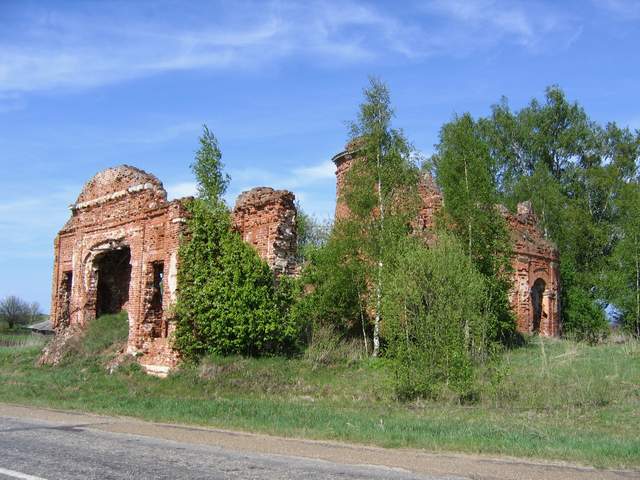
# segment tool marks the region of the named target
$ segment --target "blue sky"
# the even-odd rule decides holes
[[[227,197],[230,204],[243,189],[264,185],[293,190],[305,210],[321,218],[330,216],[334,206],[334,176],[330,158],[341,149],[347,138],[346,122],[354,119],[368,75],[377,75],[388,83],[397,115],[395,121],[420,151],[431,154],[440,126],[458,112],[484,116],[504,94],[516,109],[554,83],[562,86],[571,100],[578,100],[594,119],[640,128],[640,0],[547,1],[410,1],[380,2],[351,1],[105,2],[38,2],[2,0],[0,10],[0,297],[13,293],[49,309],[53,242],[84,182],[104,167],[127,163],[157,174],[173,198],[194,193],[193,178],[189,169],[203,122],[218,136],[232,181]]]

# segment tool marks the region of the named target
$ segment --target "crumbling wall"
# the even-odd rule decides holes
[[[239,195],[233,211],[233,226],[241,235],[246,242],[255,247],[259,254],[270,266],[276,275],[294,275],[297,269],[296,256],[297,239],[296,232],[296,210],[294,202],[295,198],[291,192],[284,190],[277,190],[267,187],[257,187]]]
[[[501,211],[508,224],[514,248],[514,255],[512,261],[514,272],[514,281],[510,296],[511,305],[517,319],[519,331],[529,333],[537,333],[548,336],[556,336],[560,334],[560,295],[559,254],[555,246],[545,238],[539,227],[537,217],[534,213],[530,202],[523,202],[517,205],[517,213],[513,214],[503,207]],[[540,303],[536,312],[537,285],[542,285]]]
[[[181,235],[185,233],[187,211],[183,200],[169,202],[161,182],[154,176],[136,168],[124,165],[100,172],[86,183],[76,202],[71,207],[72,216],[55,239],[51,318],[56,336],[43,353],[40,363],[57,363],[63,354],[67,343],[75,340],[98,314],[126,310],[128,314],[129,332],[125,353],[136,357],[146,372],[164,376],[178,362],[178,354],[171,346],[171,336],[176,327],[171,315],[177,292],[178,253]],[[233,212],[234,226],[268,263],[278,275],[296,273],[296,212],[293,193],[262,187],[241,194]]]
[[[443,205],[443,197],[432,176],[428,173],[422,173],[419,179],[418,190],[421,200],[421,206],[418,215],[418,229],[423,232],[433,232],[435,228],[436,215]]]
[[[512,288],[510,294],[511,306],[516,317],[518,330],[525,333],[537,333],[548,336],[556,336],[560,334],[560,302],[559,255],[554,245],[545,238],[539,227],[537,218],[532,210],[530,202],[525,202],[518,205],[517,215],[511,214],[505,207],[497,206],[499,210],[507,222],[513,243],[513,252],[512,263],[514,271]],[[421,206],[415,226],[416,232],[424,237],[427,242],[433,241],[436,214],[443,207],[443,197],[433,178],[428,174],[422,174],[419,179],[418,192],[421,198]],[[336,201],[335,220],[347,218],[349,211],[343,197],[346,176],[359,155],[359,146],[357,142],[349,142],[344,151],[336,155],[332,159],[336,166]]]
[[[178,362],[178,355],[171,347],[169,339],[174,327],[170,314],[171,306],[175,301],[178,247],[184,227],[186,211],[181,201],[168,202],[165,190],[156,177],[134,167],[122,166],[103,170],[86,183],[76,202],[71,207],[72,216],[55,239],[51,318],[57,339],[41,358],[42,363],[55,363],[59,358],[63,342],[70,336],[69,332],[80,332],[98,313],[123,308],[128,312],[129,332],[126,353],[136,356],[147,372],[163,375]],[[128,265],[113,265],[126,257]],[[117,255],[126,250],[127,256]],[[117,290],[128,287],[127,292]]]

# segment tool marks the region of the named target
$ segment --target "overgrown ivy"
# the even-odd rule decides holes
[[[188,223],[189,236],[184,239],[180,249],[180,264],[178,274],[179,293],[176,308],[177,325],[175,335],[175,346],[185,358],[194,360],[206,354],[225,355],[238,354],[254,356],[272,354],[289,354],[297,350],[301,329],[288,313],[292,291],[290,282],[286,281],[277,286],[272,271],[252,247],[244,242],[239,235],[231,230],[229,213],[223,205],[213,207],[201,200],[194,200],[187,206],[191,217]]]

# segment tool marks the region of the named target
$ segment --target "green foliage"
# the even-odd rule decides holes
[[[290,353],[296,350],[301,334],[301,327],[289,313],[289,307],[297,293],[295,285],[284,278],[278,286],[271,270],[254,249],[243,241],[238,234],[232,231],[230,215],[221,198],[230,179],[222,170],[221,153],[215,137],[205,125],[200,145],[192,168],[198,182],[199,199],[190,202],[187,207],[189,211],[188,234],[181,243],[178,278],[179,290],[175,312],[177,321],[174,345],[186,358],[194,360],[206,354],[227,355],[233,354],[260,355],[279,353]]]
[[[470,399],[474,393],[474,368],[488,360],[491,347],[490,333],[491,319],[489,291],[485,277],[478,272],[461,245],[455,238],[444,232],[439,232],[437,243],[428,249],[418,240],[409,240],[404,244],[396,263],[389,273],[383,306],[385,337],[388,341],[387,352],[395,363],[395,387],[397,395],[404,400],[419,397],[438,398],[446,391],[452,392],[461,399]]]
[[[383,272],[387,263],[393,261],[397,244],[410,234],[412,220],[416,218],[419,201],[417,190],[418,171],[411,158],[413,150],[401,131],[390,127],[393,115],[388,88],[378,80],[371,78],[369,87],[363,91],[365,99],[360,108],[357,121],[351,125],[351,142],[356,158],[346,176],[339,201],[344,202],[350,213],[336,222],[328,239],[318,248],[308,249],[305,255],[306,265],[302,278],[311,290],[293,310],[296,316],[306,319],[313,328],[333,328],[338,336],[362,337],[365,350],[377,355],[380,347],[381,302],[385,293]]]
[[[568,311],[563,324],[563,333],[578,340],[583,340],[593,344],[608,336],[609,330],[609,326],[601,306],[583,290],[575,287],[567,289],[565,300],[565,307]]]
[[[258,355],[278,353],[289,353],[295,350],[300,336],[300,327],[287,312],[291,291],[288,284],[278,289],[269,266],[258,255],[256,251],[231,230],[228,211],[220,208],[211,208],[202,201],[196,200],[189,205],[190,215],[189,226],[190,238],[180,246],[180,265],[178,274],[179,294],[176,307],[177,325],[175,336],[175,346],[186,358],[195,359],[206,354],[227,355],[231,354]]]
[[[393,115],[388,87],[380,81],[371,77],[369,87],[363,91],[365,99],[361,105],[357,121],[351,125],[351,142],[357,151],[357,159],[346,176],[343,188],[343,199],[350,213],[348,217],[340,220],[335,230],[336,243],[350,246],[350,259],[343,258],[344,262],[351,265],[348,272],[359,277],[352,280],[357,289],[357,304],[352,305],[359,313],[362,326],[362,332],[366,342],[369,312],[373,318],[372,354],[377,357],[380,347],[381,305],[385,293],[384,278],[385,265],[393,259],[397,245],[410,233],[412,221],[416,218],[420,200],[417,192],[418,171],[411,158],[413,149],[400,130],[391,127]]]
[[[200,144],[200,148],[196,153],[195,161],[191,166],[198,183],[198,191],[199,197],[212,205],[220,202],[230,180],[229,176],[223,173],[222,155],[215,135],[204,124],[203,129],[203,133],[199,140]]]
[[[492,333],[495,339],[507,340],[511,338],[515,329],[515,323],[509,307],[508,294],[511,284],[511,263],[512,247],[505,220],[496,208],[497,197],[495,176],[496,163],[491,157],[488,146],[482,137],[479,126],[468,113],[444,125],[441,131],[437,154],[433,159],[438,182],[441,187],[444,199],[444,206],[440,221],[441,225],[454,233],[464,245],[468,257],[473,261],[479,272],[485,276],[490,291],[489,300],[494,319]]]
[[[505,97],[499,104],[493,106],[491,117],[479,121],[493,157],[499,161],[497,171],[500,186],[504,192],[511,192],[520,179],[530,175],[541,163],[557,179],[561,179],[564,171],[578,158],[589,153],[595,144],[592,133],[595,126],[587,116],[582,107],[576,103],[570,104],[562,90],[556,86],[551,86],[546,89],[544,102],[533,99],[530,104],[517,112],[512,112]]]
[[[640,337],[640,185],[637,181],[626,184],[622,190],[617,202],[620,213],[618,224],[618,233],[620,238],[612,253],[606,277],[606,286],[607,298],[617,307],[618,319],[626,330]]]
[[[292,314],[299,323],[306,323],[312,331],[309,336],[318,329],[334,329],[339,336],[361,336],[365,329],[365,339],[369,332],[368,317],[365,310],[366,295],[367,288],[366,284],[365,267],[358,257],[354,254],[358,248],[356,236],[345,232],[352,224],[341,224],[335,227],[327,243],[320,248],[310,251],[301,279],[302,284],[309,285],[311,290],[292,306]]]
[[[475,216],[464,208],[485,205],[484,192],[496,191],[497,200],[512,208],[520,201],[531,200],[545,235],[558,246],[561,258],[563,322],[570,325],[572,330],[584,332],[591,327],[596,329],[591,337],[600,337],[599,317],[590,320],[584,313],[588,297],[593,307],[610,300],[619,311],[626,310],[624,288],[628,294],[633,278],[618,282],[622,265],[630,266],[634,262],[631,250],[616,246],[624,239],[624,210],[619,199],[626,186],[635,181],[640,153],[640,134],[610,123],[603,127],[592,121],[578,102],[570,103],[560,88],[553,86],[548,88],[542,101],[534,100],[518,111],[512,111],[505,99],[493,107],[492,114],[475,122],[464,116],[444,127],[437,161],[449,150],[466,166],[482,165],[467,177],[477,183],[473,188],[482,198],[455,202],[450,207],[446,188],[444,189],[446,210],[452,211],[455,223],[479,229],[469,220]],[[451,181],[454,196],[463,197],[463,172],[460,168],[442,174],[444,182]],[[569,290],[581,290],[580,294],[572,292],[573,302],[569,297]],[[587,322],[581,328],[577,324],[578,320]],[[456,148],[442,148],[451,143]],[[479,265],[483,273],[489,270]],[[487,191],[482,185],[492,186]]]
[[[296,216],[297,250],[298,261],[303,262],[307,260],[312,256],[312,252],[322,247],[327,241],[329,237],[331,229],[331,224],[327,222],[320,222],[315,218],[305,213],[299,204],[296,204],[297,215]]]

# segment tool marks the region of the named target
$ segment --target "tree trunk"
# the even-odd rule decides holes
[[[365,318],[365,314],[361,298],[360,293],[358,293],[358,299],[359,307],[361,322],[363,337],[364,341],[365,355],[366,357],[369,353],[368,340],[366,331]]]
[[[381,282],[382,264],[381,260],[378,264],[378,274],[376,290],[376,312],[374,324],[373,341],[373,351],[372,353],[373,357],[377,357],[379,353],[379,347],[380,341],[379,337],[380,333],[380,325],[381,317],[380,313],[381,307]]]
[[[468,249],[469,259],[472,260],[472,219],[473,218],[469,217],[468,230]],[[465,182],[467,194],[467,198],[470,199],[470,194],[468,178],[468,171],[466,157],[464,161]],[[468,345],[469,343],[469,327],[468,320],[465,316],[464,323],[465,344]]]
[[[472,220],[469,216],[468,231],[468,250],[469,258],[473,257],[472,256]],[[468,172],[467,163],[465,157],[464,163],[465,181],[467,197],[468,201],[470,198],[470,194],[468,178]]]
[[[640,336],[640,259],[638,255],[638,240],[636,236],[636,298],[636,335]]]
[[[374,324],[373,343],[373,357],[377,357],[379,354],[380,334],[382,287],[382,270],[383,266],[381,249],[379,249],[378,254],[379,255],[377,269],[376,300],[376,311]],[[384,224],[384,207],[382,193],[381,166],[381,162],[380,145],[377,152],[377,190],[378,198],[379,220],[379,235],[382,235]],[[382,243],[382,238],[379,238],[379,242]]]

